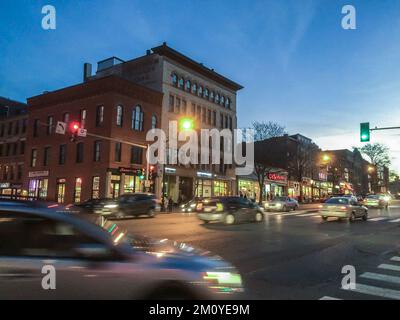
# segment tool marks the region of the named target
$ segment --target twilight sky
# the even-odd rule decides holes
[[[286,126],[289,133],[301,133],[311,138],[324,149],[349,148],[359,145],[359,123],[369,121],[374,126],[400,126],[400,1],[396,0],[314,0],[269,0],[259,1],[237,0],[194,0],[190,1],[156,0],[122,0],[112,1],[90,0],[59,1],[1,0],[0,8],[0,95],[22,101],[45,90],[52,90],[80,82],[82,78],[82,66],[84,62],[95,62],[114,55],[126,60],[144,54],[145,50],[167,41],[170,46],[245,86],[239,94],[238,107],[239,127],[248,126],[252,120],[272,120]],[[394,168],[400,171],[400,130],[372,135],[373,141],[386,143],[392,150]],[[57,12],[57,30],[46,31],[41,28],[41,7],[47,4],[55,5]],[[341,9],[344,4],[353,4],[357,11],[357,30],[342,30],[341,25]]]

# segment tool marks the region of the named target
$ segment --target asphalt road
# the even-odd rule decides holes
[[[325,222],[315,213],[309,213],[305,210],[287,214],[266,213],[265,221],[259,224],[253,223],[228,226],[216,223],[205,225],[193,215],[177,213],[159,215],[154,219],[142,218],[118,222],[134,233],[141,234],[157,238],[166,238],[190,244],[214,252],[235,265],[243,275],[248,299],[376,299],[387,298],[400,299],[400,202],[396,200],[388,210],[369,209],[369,221],[364,222],[360,220],[352,223],[333,219]],[[347,265],[354,266],[357,274],[356,291],[341,290],[343,276],[342,268]]]

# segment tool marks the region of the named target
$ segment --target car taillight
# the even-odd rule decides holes
[[[198,203],[196,207],[197,212],[198,211],[202,211],[203,209],[203,203]]]

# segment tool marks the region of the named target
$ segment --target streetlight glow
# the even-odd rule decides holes
[[[183,131],[189,131],[194,129],[194,123],[193,119],[189,118],[182,118],[184,119],[180,119],[179,124],[180,130]]]

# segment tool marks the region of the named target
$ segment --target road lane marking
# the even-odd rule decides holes
[[[374,273],[367,272],[359,276],[362,278],[368,279],[381,281],[390,283],[399,284],[400,284],[400,277],[387,275]]]
[[[367,285],[365,285],[357,283],[356,285],[356,289],[354,290],[345,290],[348,291],[355,292],[359,293],[364,294],[381,297],[385,298],[392,299],[400,300],[400,291],[378,287]]]
[[[390,259],[391,261],[400,262],[400,257],[399,256],[395,256]]]
[[[319,299],[320,300],[343,300],[341,299],[328,296],[325,296]]]
[[[382,264],[377,267],[380,269],[395,271],[400,271],[400,266],[387,264]]]
[[[376,218],[368,219],[368,221],[375,222],[384,221],[382,220],[387,220],[390,218],[378,217],[380,218]]]
[[[400,218],[398,219],[397,219],[389,221],[391,223],[396,223],[400,222]]]
[[[309,217],[316,216],[320,216],[320,215],[313,213],[309,213],[307,214],[301,214],[297,216],[300,217]]]

